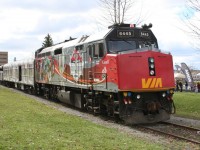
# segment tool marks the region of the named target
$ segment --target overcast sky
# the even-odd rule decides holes
[[[102,11],[99,7],[98,0],[32,0],[0,0],[0,51],[9,51],[9,62],[13,61],[15,56],[18,60],[26,58],[34,54],[34,51],[41,47],[44,37],[49,33],[52,37],[55,44],[69,38],[70,36],[77,37],[84,35],[89,35],[102,30],[105,24],[101,22]],[[185,0],[137,0],[137,2],[127,15],[128,17],[127,23],[134,23],[139,18],[143,21],[142,24],[147,23],[147,24],[152,23],[153,27],[152,29],[158,40],[160,49],[162,50],[171,52],[174,59],[174,64],[179,64],[182,62],[186,62],[189,66],[193,66],[198,69],[200,69],[200,51],[193,49],[189,36],[183,31],[184,25],[180,18],[185,11]]]

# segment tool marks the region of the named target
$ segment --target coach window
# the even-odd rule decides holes
[[[88,48],[90,58],[91,57],[93,57],[93,52],[92,54],[93,49],[93,45],[89,45]]]
[[[75,49],[78,51],[84,50],[82,49],[84,48],[83,45],[79,45],[78,47],[77,45]]]
[[[51,55],[51,52],[46,52],[45,55],[47,57]]]
[[[45,57],[45,53],[41,53],[43,54],[39,54],[39,58]]]
[[[57,55],[62,54],[62,48],[58,48],[60,49],[56,49],[54,52],[54,55]]]
[[[41,58],[42,57],[41,54],[36,55],[39,57],[37,58]]]

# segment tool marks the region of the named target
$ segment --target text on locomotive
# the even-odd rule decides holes
[[[147,78],[149,79],[142,78],[142,88],[162,88],[162,79],[160,78]]]

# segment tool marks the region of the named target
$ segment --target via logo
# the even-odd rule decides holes
[[[162,79],[160,78],[149,78],[147,79],[143,78],[142,81],[142,88],[146,88],[144,89],[151,88],[162,88]]]

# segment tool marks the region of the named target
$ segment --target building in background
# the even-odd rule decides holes
[[[200,70],[192,70],[191,73],[192,71],[192,75],[194,82],[200,82]]]
[[[0,66],[5,64],[8,63],[8,52],[4,52],[0,51]]]

